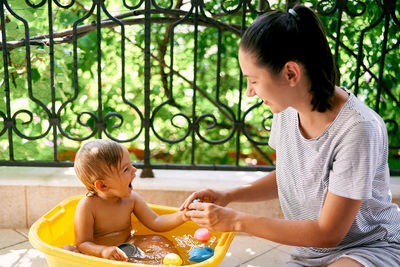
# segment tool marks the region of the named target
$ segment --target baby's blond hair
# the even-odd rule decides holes
[[[86,187],[88,191],[87,196],[91,196],[96,195],[95,185],[94,184],[96,180],[102,180],[114,169],[118,168],[122,158],[123,146],[116,142],[109,140],[95,139],[84,143],[78,152],[75,159],[74,166],[75,172],[78,177]]]

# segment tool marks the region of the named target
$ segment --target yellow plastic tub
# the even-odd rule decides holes
[[[74,196],[63,201],[50,211],[36,221],[31,227],[29,233],[29,240],[33,247],[44,253],[49,266],[52,267],[71,267],[94,266],[98,267],[123,266],[155,266],[116,261],[105,259],[64,250],[61,247],[65,245],[75,244],[74,223],[74,217],[76,206],[79,201],[83,196]],[[214,256],[200,263],[189,262],[185,259],[185,255],[188,255],[190,248],[197,247],[197,241],[192,238],[194,233],[199,227],[194,223],[190,221],[168,232],[158,233],[172,241],[184,259],[184,266],[217,266],[223,259],[234,237],[235,233],[231,232],[212,232],[212,236],[210,240],[211,245],[206,244],[215,250]],[[138,234],[152,234],[155,233],[141,224],[136,217],[132,214],[132,229]],[[175,212],[178,209],[170,207],[148,204],[158,214],[166,214]],[[182,246],[182,240],[185,241],[186,247]]]

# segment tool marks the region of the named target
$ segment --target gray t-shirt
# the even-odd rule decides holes
[[[363,200],[361,207],[349,231],[341,243],[336,248],[318,248],[296,247],[293,254],[303,258],[312,257],[322,257],[328,253],[351,247],[371,244],[377,241],[383,241],[400,243],[400,212],[397,206],[391,202],[391,195],[389,185],[390,174],[387,161],[388,151],[387,131],[384,123],[380,116],[357,99],[353,94],[346,90],[350,96],[333,122],[318,138],[308,139],[304,138],[300,131],[297,110],[289,108],[282,112],[274,115],[269,145],[276,150],[276,173],[280,203],[286,220],[313,220],[318,219],[327,191],[346,198]]]

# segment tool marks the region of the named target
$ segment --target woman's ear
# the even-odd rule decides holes
[[[289,83],[290,86],[296,86],[299,82],[301,78],[301,74],[302,74],[300,65],[297,62],[293,61],[288,61],[284,66],[284,73],[285,77]]]
[[[96,189],[97,190],[101,192],[105,192],[108,191],[108,188],[104,181],[105,180],[96,180],[94,183],[94,185]]]

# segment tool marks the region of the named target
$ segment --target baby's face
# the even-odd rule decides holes
[[[106,179],[107,186],[109,187],[109,193],[117,197],[129,197],[132,191],[132,187],[131,183],[136,176],[136,168],[132,166],[131,160],[130,159],[129,152],[124,148],[122,156],[121,161],[118,167],[113,169],[113,170],[110,174]]]

